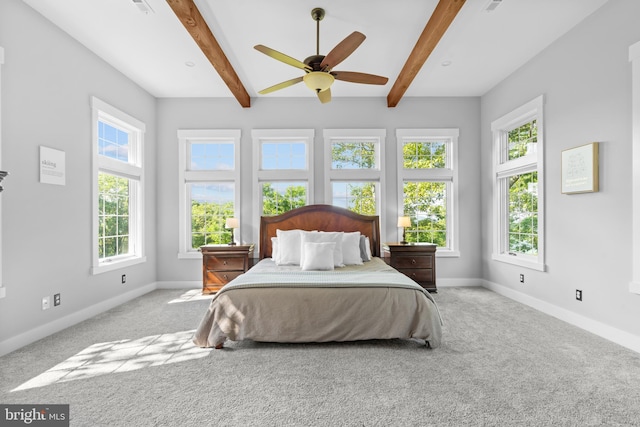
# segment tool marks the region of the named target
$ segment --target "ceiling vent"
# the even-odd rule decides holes
[[[498,6],[500,6],[503,0],[489,0],[489,1],[485,7],[484,10],[487,12],[491,12],[495,10]]]
[[[154,13],[154,11],[153,10],[145,0],[132,0],[133,3],[137,6],[139,10],[145,14]]]

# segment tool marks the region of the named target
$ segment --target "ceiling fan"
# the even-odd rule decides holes
[[[346,71],[334,71],[333,68],[347,58],[365,39],[365,35],[357,31],[352,33],[339,43],[325,56],[319,54],[319,33],[320,21],[326,16],[323,8],[314,8],[311,12],[312,18],[317,22],[317,29],[316,54],[308,57],[303,62],[262,45],[255,45],[255,49],[275,59],[305,71],[304,76],[288,80],[259,91],[259,94],[267,94],[293,85],[303,81],[311,89],[315,91],[322,104],[331,101],[331,86],[335,80],[366,84],[385,85],[389,78],[365,73]]]

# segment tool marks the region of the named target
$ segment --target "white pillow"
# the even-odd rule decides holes
[[[343,265],[361,265],[363,262],[360,252],[360,231],[356,232],[348,232],[343,234],[342,244],[343,258]]]
[[[335,267],[343,267],[342,240],[344,232],[310,232],[302,231],[302,244],[309,242],[319,243],[326,242],[335,242],[335,247],[333,251],[333,261]],[[302,251],[301,260],[301,266],[304,261],[305,256],[304,251]]]
[[[365,236],[361,236],[360,239],[360,254],[362,258],[362,260],[366,262],[371,261],[371,249],[370,245],[369,238]]]
[[[305,271],[312,270],[334,270],[333,255],[336,244],[335,242],[323,242],[319,243],[313,242],[304,242],[302,253],[304,254],[301,266],[301,269]]]
[[[272,248],[272,252],[271,257],[274,262],[277,260],[278,252],[278,239],[277,237],[273,237],[271,238]]]
[[[300,265],[301,241],[301,230],[296,229],[294,230],[283,230],[277,229],[276,231],[278,242],[278,246],[277,257],[275,261],[277,265]]]

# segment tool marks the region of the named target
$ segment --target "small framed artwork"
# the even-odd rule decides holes
[[[562,194],[571,194],[593,192],[599,191],[599,171],[598,162],[599,144],[596,142],[591,143],[562,151],[561,165],[562,189]]]
[[[63,151],[43,146],[40,146],[40,182],[48,184],[60,185],[64,186],[66,183],[65,176],[66,172],[65,157],[65,152]]]

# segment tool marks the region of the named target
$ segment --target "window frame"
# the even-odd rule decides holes
[[[252,129],[253,153],[253,207],[254,217],[252,225],[255,233],[259,233],[259,221],[262,214],[262,182],[277,182],[300,181],[307,182],[307,196],[306,205],[314,204],[314,145],[315,129]],[[262,169],[262,143],[293,141],[303,142],[306,146],[306,169]],[[286,178],[283,179],[282,170],[286,171]],[[255,237],[253,241],[259,241]],[[260,249],[256,247],[256,253]]]
[[[178,169],[179,187],[178,193],[179,201],[179,212],[178,216],[179,226],[178,259],[198,259],[203,256],[197,249],[191,248],[191,213],[190,192],[186,189],[190,183],[225,182],[234,182],[234,216],[240,220],[239,229],[235,232],[235,236],[242,236],[242,222],[240,217],[241,191],[240,149],[241,129],[178,129],[177,134],[179,151],[178,158],[179,171]],[[189,170],[189,151],[190,143],[206,142],[234,142],[234,168],[230,170]]]
[[[385,182],[385,170],[384,163],[385,159],[386,129],[323,129],[324,147],[324,199],[326,204],[333,204],[333,182],[375,182],[379,195],[376,199],[376,213],[382,220],[384,212],[382,210],[382,200],[384,200],[386,183]],[[377,168],[373,169],[332,169],[332,144],[337,141],[342,142],[363,142],[366,140],[377,144],[376,157]]]
[[[2,101],[2,82],[2,67],[4,63],[4,48],[0,45],[0,170],[2,166],[2,156],[1,152],[2,146],[2,107],[1,109]],[[3,242],[2,233],[2,197],[0,197],[0,299],[4,297],[6,291],[3,286],[2,273],[3,268],[2,259],[2,240]]]
[[[447,225],[447,247],[438,247],[436,257],[460,257],[459,238],[458,190],[458,150],[459,128],[422,128],[420,129],[396,129],[397,149],[397,193],[398,197],[397,204],[398,217],[404,215],[404,185],[405,181],[418,182],[444,182],[446,186],[447,213],[446,217]],[[405,142],[428,142],[432,140],[444,140],[446,145],[446,163],[444,168],[420,169],[405,169],[403,161],[403,148]],[[402,236],[398,228],[398,242]]]
[[[493,121],[491,125],[493,148],[493,236],[492,260],[494,260],[540,271],[545,271],[545,247],[544,240],[545,230],[544,211],[544,118],[543,111],[544,99],[541,95]],[[537,184],[538,200],[537,224],[538,228],[538,252],[535,256],[519,253],[510,253],[508,249],[509,229],[509,191],[507,187],[507,182],[509,177],[537,171],[538,180]],[[508,150],[507,132],[534,120],[537,122],[537,133],[536,152],[522,156],[509,161],[506,154]]]
[[[141,121],[96,97],[91,97],[92,119],[92,228],[92,262],[91,273],[94,275],[146,262],[144,235],[145,185],[144,154],[144,138],[147,126]],[[98,178],[100,172],[128,179],[136,185],[130,185],[129,194],[129,239],[130,255],[119,255],[101,260],[99,256],[99,201]],[[99,154],[98,150],[99,126],[100,121],[104,122],[129,132],[131,139],[129,143],[130,156],[128,164]]]

